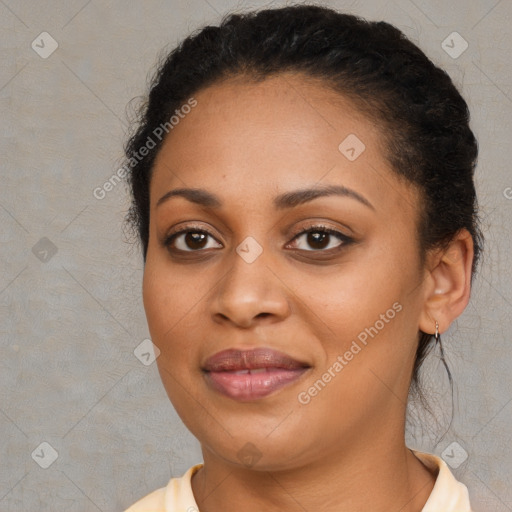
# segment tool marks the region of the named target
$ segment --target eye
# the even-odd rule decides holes
[[[352,242],[353,239],[336,230],[323,225],[314,225],[305,230],[300,231],[291,242],[303,239],[303,247],[293,247],[301,250],[305,250],[311,252],[319,251],[324,252],[331,249],[337,249]],[[332,245],[334,236],[340,241],[337,245]],[[313,248],[311,249],[305,249],[306,244]]]
[[[302,246],[296,243],[294,249],[304,250],[310,252],[327,252],[332,249],[339,249],[343,246],[353,242],[353,239],[337,230],[328,227],[324,225],[313,225],[306,229],[298,232],[293,238],[292,242],[303,240]],[[172,233],[165,238],[164,245],[170,250],[177,252],[200,252],[205,249],[218,248],[223,247],[209,231],[203,228],[194,226],[187,226],[185,229]],[[333,237],[337,238],[338,243],[333,246]],[[313,248],[309,249],[305,248],[306,244]],[[210,237],[213,241],[209,242]]]
[[[195,226],[190,226],[185,229],[171,234],[164,240],[164,245],[170,249],[185,252],[197,252],[201,249],[208,249],[213,247],[208,245],[208,237],[209,237],[215,240],[212,234],[208,231],[204,229],[193,227]]]

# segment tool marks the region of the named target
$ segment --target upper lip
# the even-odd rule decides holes
[[[309,367],[308,364],[297,360],[286,354],[269,348],[247,349],[249,350],[229,349],[217,353],[207,359],[202,369],[209,372],[249,370],[253,369],[273,367],[271,368],[295,369]]]

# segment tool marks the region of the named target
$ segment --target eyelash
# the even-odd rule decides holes
[[[302,228],[293,235],[291,241],[293,241],[303,234],[313,233],[317,232],[324,233],[334,236],[339,239],[342,243],[336,247],[329,249],[308,250],[296,249],[300,251],[320,253],[329,253],[334,250],[342,250],[344,246],[348,245],[354,241],[354,239],[336,230],[322,224],[314,224],[306,228]],[[163,241],[164,246],[170,250],[173,242],[180,235],[188,233],[199,233],[208,235],[216,240],[215,236],[207,230],[198,226],[191,225],[179,231],[169,234]],[[205,249],[191,250],[186,251],[179,249],[173,249],[176,251],[183,253],[194,253],[203,252]]]

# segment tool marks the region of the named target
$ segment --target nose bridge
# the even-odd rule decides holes
[[[238,325],[249,326],[256,317],[272,315],[278,317],[282,317],[288,313],[288,305],[287,298],[282,286],[269,268],[270,263],[267,253],[260,244],[253,237],[246,237],[233,251],[227,261],[229,269],[226,275],[222,278],[217,290],[216,298],[212,314],[227,318]]]

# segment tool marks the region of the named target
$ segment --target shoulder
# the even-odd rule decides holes
[[[198,512],[197,505],[194,498],[191,485],[191,479],[193,474],[202,467],[202,464],[198,464],[188,469],[186,473],[180,477],[171,478],[167,486],[154,491],[139,500],[123,512],[173,512],[177,511]]]
[[[435,483],[431,493],[421,512],[472,512],[469,500],[468,488],[461,482],[457,480],[444,460],[437,456],[429,453],[412,450],[415,456],[426,466],[437,475]]]

